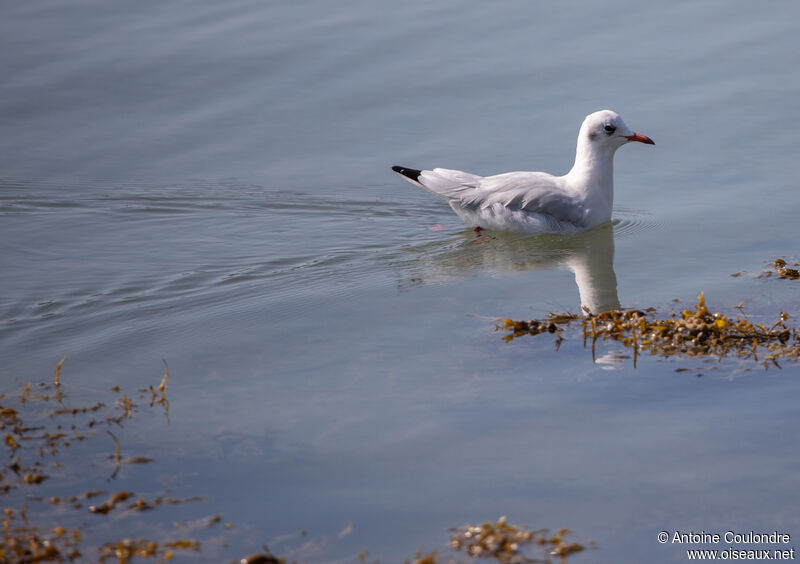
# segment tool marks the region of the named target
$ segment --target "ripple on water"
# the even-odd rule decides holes
[[[165,310],[174,319],[212,318],[225,312],[263,309],[286,314],[302,310],[307,297],[356,297],[355,289],[395,284],[392,262],[418,231],[428,236],[428,230],[419,226],[433,222],[438,209],[412,199],[392,198],[365,188],[351,187],[338,194],[297,193],[226,181],[189,181],[174,184],[92,181],[76,183],[54,181],[19,181],[0,177],[0,215],[11,217],[3,224],[9,266],[6,284],[14,290],[0,300],[0,335],[14,334],[20,342],[34,342],[40,334],[85,335],[90,340],[100,327],[105,337],[147,323],[159,324]]]
[[[643,210],[638,210],[626,208],[615,208],[612,223],[614,227],[614,231],[615,239],[626,238],[646,231],[661,230],[666,226],[659,220],[655,219],[650,212]]]

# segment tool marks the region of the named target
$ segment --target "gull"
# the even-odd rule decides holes
[[[613,202],[613,157],[619,147],[633,141],[654,145],[654,141],[648,137],[631,131],[615,111],[601,110],[588,115],[584,120],[579,131],[574,165],[568,173],[562,176],[555,176],[547,173],[519,171],[485,177],[461,171],[439,168],[420,170],[397,166],[391,168],[411,182],[444,199],[466,224],[479,230],[485,229],[523,233],[544,233],[575,234],[591,230],[611,220]]]

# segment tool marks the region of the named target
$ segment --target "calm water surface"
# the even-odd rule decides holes
[[[711,308],[733,314],[741,301],[754,321],[773,321],[780,311],[800,313],[796,284],[757,277],[768,260],[798,256],[796,126],[800,85],[796,4],[780,2],[761,7],[720,2],[638,6],[622,3],[558,5],[463,3],[311,2],[75,2],[3,2],[0,35],[0,354],[2,392],[15,391],[30,380],[49,380],[56,362],[68,355],[62,374],[76,401],[118,384],[130,391],[159,382],[165,358],[170,366],[170,421],[145,417],[117,433],[126,449],[154,457],[158,464],[122,473],[115,487],[205,495],[205,510],[238,525],[228,545],[200,554],[211,562],[260,550],[262,542],[306,560],[350,562],[362,548],[385,563],[411,557],[418,546],[440,549],[450,527],[499,517],[537,528],[568,527],[600,548],[574,557],[575,562],[684,562],[684,548],[656,542],[661,530],[782,531],[800,540],[798,367],[791,363],[766,371],[755,362],[639,359],[611,343],[599,347],[596,362],[575,332],[557,350],[547,336],[504,343],[494,328],[495,317],[529,318],[553,311],[578,311],[583,301],[672,312],[704,292]],[[578,238],[500,235],[478,238],[441,202],[391,173],[389,165],[459,168],[485,174],[524,169],[563,173],[571,166],[577,129],[586,114],[607,106],[621,113],[630,127],[655,139],[657,146],[625,146],[617,155],[615,224]],[[143,514],[140,527],[170,522],[176,517],[167,511]],[[277,538],[308,530],[312,545]],[[91,455],[101,461],[110,447],[103,444]]]

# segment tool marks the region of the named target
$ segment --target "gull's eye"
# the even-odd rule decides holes
[[[615,126],[608,124],[609,125],[605,125],[604,128],[605,132],[610,135],[615,132],[616,128]]]

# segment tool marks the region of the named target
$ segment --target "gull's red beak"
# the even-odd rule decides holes
[[[637,133],[630,136],[625,137],[630,141],[636,141],[647,144],[655,145],[654,141],[648,137]]]

